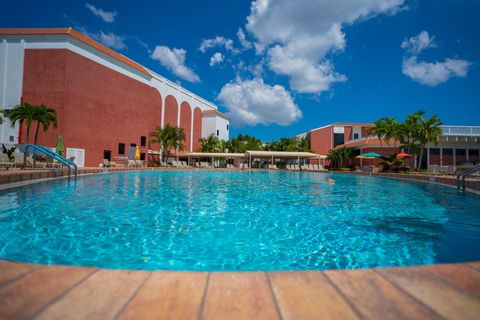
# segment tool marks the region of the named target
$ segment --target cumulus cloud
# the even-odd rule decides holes
[[[210,39],[206,39],[202,40],[199,50],[204,53],[205,52],[210,48],[217,47],[225,47],[226,51],[227,50],[235,53],[239,51],[233,47],[233,40],[219,36],[214,37],[216,38]]]
[[[214,66],[216,64],[221,63],[224,59],[223,53],[217,52],[210,58],[210,66]]]
[[[302,117],[302,112],[294,102],[290,94],[283,86],[279,85],[270,86],[264,83],[262,79],[245,80],[243,81],[238,79],[234,81],[226,84],[221,90],[217,98],[227,109],[233,123],[238,126],[263,124],[267,125],[271,124],[288,125],[294,122]]]
[[[107,46],[113,49],[120,50],[127,48],[127,46],[125,43],[125,37],[123,36],[117,35],[113,33],[105,33],[102,31],[98,32],[100,33],[85,33],[94,39]]]
[[[194,82],[200,82],[199,76],[191,69],[185,65],[186,55],[186,50],[174,48],[172,49],[166,46],[156,46],[151,56],[152,59],[157,60],[167,69],[174,74],[183,79],[187,81]]]
[[[426,31],[422,31],[417,35],[410,38],[404,38],[406,39],[402,42],[401,47],[411,54],[418,54],[424,50],[428,48],[432,48],[437,46],[434,40],[434,37],[430,37],[428,32]]]
[[[99,17],[104,21],[109,23],[114,22],[116,15],[117,17],[117,12],[115,11],[106,11],[102,9],[98,8],[93,5],[89,3],[86,3],[85,6],[95,15]]]
[[[250,32],[256,39],[254,44],[257,55],[267,52],[269,68],[275,72],[289,77],[291,87],[298,92],[309,93],[319,93],[329,89],[334,82],[345,81],[346,77],[336,72],[333,65],[326,55],[330,53],[343,50],[346,45],[345,35],[342,30],[344,26],[368,19],[379,14],[393,14],[402,9],[405,0],[326,0],[322,1],[302,0],[293,1],[289,0],[257,0],[252,2],[250,14],[247,18],[246,30]],[[306,72],[300,72],[302,67]]]
[[[402,42],[401,46],[406,52],[402,65],[402,73],[419,83],[433,87],[447,81],[452,77],[466,77],[469,68],[471,63],[465,60],[448,58],[441,62],[433,62],[419,61],[418,56],[424,49],[436,47],[435,38],[433,35],[431,38],[427,31],[422,31],[417,35],[410,38],[407,38]]]
[[[247,40],[246,41],[246,36],[242,28],[239,28],[237,32],[237,36],[240,43],[244,49],[251,49],[252,47],[252,43]]]
[[[452,77],[466,77],[470,64],[467,60],[451,59],[447,59],[443,62],[433,62],[433,63],[421,61],[417,61],[417,56],[404,59],[402,66],[402,72],[414,80],[422,84],[427,85],[432,87],[447,81]]]

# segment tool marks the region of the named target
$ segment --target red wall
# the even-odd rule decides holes
[[[352,140],[353,136],[351,135],[353,135],[352,130],[353,132],[353,128],[350,126],[345,126],[344,129],[344,142],[346,142]]]
[[[311,149],[316,153],[322,155],[327,155],[328,151],[332,149],[333,127],[329,126],[321,129],[314,130],[309,133],[310,139]]]
[[[159,92],[153,88],[66,49],[25,49],[23,92],[24,101],[36,104],[43,103],[57,111],[59,128],[40,133],[38,144],[50,146],[55,146],[58,134],[62,134],[65,146],[85,149],[85,166],[97,166],[103,161],[103,150],[111,150],[113,158],[118,155],[118,143],[126,143],[126,154],[131,143],[140,144],[140,136],[148,137],[149,133],[160,125],[162,102]],[[21,139],[25,142],[25,128],[21,129]],[[147,147],[141,147],[141,152],[146,152]],[[34,132],[30,132],[32,141]]]
[[[191,129],[191,122],[192,116],[191,109],[190,105],[186,102],[182,102],[181,104],[180,119],[180,127],[184,129],[185,135],[184,151],[190,151]]]
[[[178,105],[177,101],[174,96],[168,95],[165,100],[165,120],[164,125],[169,124],[174,127],[177,127],[178,113]]]
[[[193,151],[199,151],[200,147],[200,142],[202,131],[202,112],[200,108],[196,107],[194,110],[194,114],[193,133]]]

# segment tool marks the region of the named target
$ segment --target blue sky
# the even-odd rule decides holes
[[[3,3],[0,27],[55,27],[72,26],[216,104],[231,116],[232,134],[245,133],[252,134],[266,141],[296,134],[336,121],[369,122],[384,116],[393,116],[401,120],[407,114],[420,109],[439,116],[446,125],[480,125],[480,29],[477,24],[480,17],[480,0],[441,0],[419,1],[397,0],[322,0],[282,0],[234,1],[228,0],[178,1],[15,1]]]

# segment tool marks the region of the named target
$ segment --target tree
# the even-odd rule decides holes
[[[10,121],[11,126],[14,127],[17,121],[24,122],[26,126],[27,131],[26,132],[26,143],[29,144],[29,138],[30,130],[32,123],[35,119],[37,107],[26,102],[24,102],[11,109],[4,110],[4,114]]]
[[[150,133],[150,144],[159,144],[160,151],[162,156],[161,161],[163,161],[166,155],[170,155],[172,150],[177,150],[182,151],[184,147],[185,135],[183,128],[173,127],[169,124],[166,124],[164,128],[157,127],[155,130]]]
[[[39,131],[40,125],[42,126],[44,132],[48,130],[51,126],[56,129],[58,125],[56,112],[54,109],[48,108],[46,105],[42,104],[38,106],[34,106],[35,112],[34,119],[37,123],[34,139],[34,144],[37,144],[38,135]]]
[[[29,138],[30,130],[32,123],[35,119],[36,111],[36,107],[26,102],[24,102],[11,109],[4,110],[4,114],[10,121],[11,126],[14,127],[17,121],[24,122],[26,126],[26,143],[29,144]],[[24,167],[26,164],[26,154],[24,154]]]
[[[368,131],[375,136],[380,140],[380,145],[382,148],[382,140],[385,136],[387,132],[386,123],[386,118],[382,118],[374,122],[374,126],[368,128]]]
[[[419,119],[418,135],[417,139],[420,147],[420,151],[419,160],[417,166],[417,170],[420,169],[422,159],[426,144],[432,142],[436,145],[438,144],[439,138],[442,134],[442,126],[443,124],[438,117],[434,115],[427,119],[424,119],[422,114]]]
[[[217,136],[216,136],[212,134],[205,138],[201,138],[200,141],[201,145],[200,150],[200,152],[204,152],[211,153],[219,152],[221,147],[221,143]]]
[[[327,160],[331,161],[334,167],[338,167],[339,164],[340,168],[343,167],[343,161],[346,160],[350,160],[352,155],[352,150],[348,148],[342,147],[344,148],[334,149],[329,151],[327,155]]]

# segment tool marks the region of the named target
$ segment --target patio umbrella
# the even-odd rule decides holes
[[[406,153],[402,151],[402,152],[399,153],[395,156],[398,158],[407,158],[411,156],[411,154]]]
[[[359,155],[367,158],[375,158],[382,157],[382,155],[374,152],[369,152],[367,153]]]
[[[56,149],[55,152],[60,155],[63,156],[65,149],[62,136],[60,134],[57,139]]]

